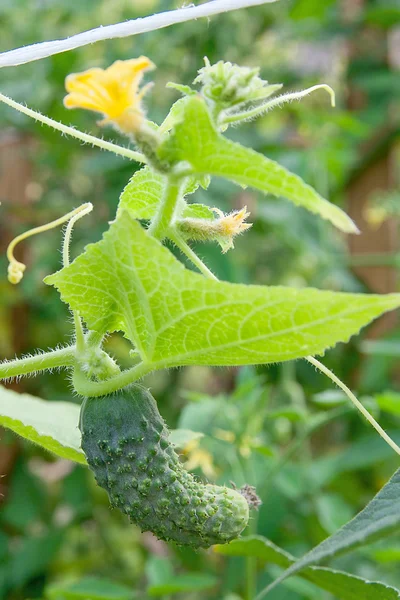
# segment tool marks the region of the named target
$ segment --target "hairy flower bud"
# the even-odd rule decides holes
[[[186,239],[201,241],[217,241],[220,245],[224,253],[234,247],[233,242],[234,237],[250,228],[252,224],[244,223],[249,214],[246,206],[239,211],[235,211],[229,214],[225,214],[217,208],[212,209],[219,217],[215,219],[209,219],[187,218],[177,221],[176,225],[180,234]]]
[[[198,71],[198,76],[193,83],[201,83],[201,93],[206,99],[216,105],[222,110],[230,108],[242,103],[250,102],[266,98],[282,87],[280,84],[270,85],[259,77],[259,68],[252,68],[239,66],[228,62],[220,61],[213,65],[211,65],[207,57],[205,57],[205,66]]]

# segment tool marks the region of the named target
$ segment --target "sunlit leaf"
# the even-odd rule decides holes
[[[80,313],[90,328],[101,332],[121,330],[137,348],[142,358],[159,368],[190,364],[229,365],[262,364],[319,354],[340,341],[346,341],[362,327],[384,312],[400,306],[400,295],[373,295],[338,293],[313,289],[297,289],[281,287],[248,286],[210,280],[185,268],[165,247],[152,237],[127,213],[123,213],[111,226],[100,242],[91,245],[68,267],[46,278],[45,282],[57,286],[63,300]]]
[[[225,138],[217,132],[213,124],[205,103],[199,95],[186,98],[182,106],[183,120],[175,125],[174,131],[161,147],[159,152],[162,159],[188,162],[195,173],[213,175],[228,179],[242,186],[249,186],[268,194],[284,197],[329,221],[344,232],[352,233],[357,232],[357,228],[349,216],[338,207],[324,199],[300,178],[275,162],[249,148],[244,147]]]

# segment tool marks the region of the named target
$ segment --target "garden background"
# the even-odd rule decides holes
[[[348,240],[323,221],[283,200],[261,199],[257,193],[214,180],[207,196],[195,198],[227,211],[248,206],[253,228],[235,241],[235,248],[223,256],[217,246],[203,244],[198,250],[218,277],[226,281],[350,291],[399,292],[399,173],[400,11],[397,3],[386,0],[287,0],[190,22],[135,37],[104,42],[22,66],[1,70],[1,92],[55,119],[116,141],[117,133],[97,127],[92,115],[63,108],[65,76],[95,66],[106,67],[115,60],[147,55],[155,63],[154,86],[146,101],[149,118],[160,123],[177,94],[164,86],[169,81],[190,84],[207,55],[211,63],[221,60],[261,67],[261,77],[292,91],[323,82],[335,88],[338,108],[332,109],[323,91],[232,130],[229,135],[297,172],[323,195],[346,209],[363,233]],[[199,431],[205,436],[184,446],[183,461],[199,476],[218,483],[255,484],[263,503],[248,532],[263,535],[298,557],[350,519],[376,494],[398,465],[396,456],[348,404],[346,397],[304,360],[265,367],[233,369],[187,368],[154,374],[146,379],[169,426]],[[84,467],[60,461],[2,429],[0,435],[0,600],[87,598],[71,590],[70,583],[83,581],[100,595],[107,588],[98,578],[107,578],[117,599],[141,598],[238,600],[252,597],[251,586],[264,587],[278,572],[274,566],[240,558],[173,548],[130,525],[121,515],[109,510],[107,497]],[[74,231],[73,256],[79,254],[88,242],[97,241],[114,215],[121,190],[132,175],[132,163],[60,135],[0,105],[0,356],[5,359],[54,346],[70,339],[71,321],[55,290],[42,284],[42,278],[60,267],[60,231],[51,231],[20,246],[29,269],[18,288],[7,283],[6,243],[22,231],[56,218],[84,202],[94,202],[94,212]],[[341,344],[324,356],[324,363],[352,388],[393,437],[400,444],[400,333],[398,315],[391,312],[346,345]],[[2,0],[0,7],[0,51],[43,40],[65,37],[89,28],[174,8],[179,5],[165,0],[84,0]],[[373,580],[378,579],[400,588],[400,540],[393,537],[335,561],[334,566]],[[71,400],[69,382],[64,374],[44,374],[9,386],[49,400]],[[333,599],[307,581],[292,578],[270,594],[271,600]],[[121,361],[128,351],[122,336],[112,335],[107,342],[107,349]]]

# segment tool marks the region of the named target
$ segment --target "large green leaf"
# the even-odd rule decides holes
[[[81,463],[86,463],[84,455],[80,448],[80,433],[78,427],[80,407],[75,404],[67,402],[58,402],[46,401],[27,394],[20,394],[0,386],[0,424],[28,440],[63,458],[69,459]]]
[[[85,457],[81,448],[81,437],[78,427],[80,406],[69,402],[60,402],[48,401],[26,394],[20,394],[0,386],[0,425],[9,429],[26,439],[59,456],[79,463],[86,464]],[[178,449],[182,449],[191,441],[201,438],[204,434],[186,429],[178,429],[170,431],[170,441]]]
[[[340,293],[310,289],[296,289],[280,287],[248,286],[210,280],[185,268],[163,245],[153,238],[125,211],[112,225],[101,241],[92,245],[68,267],[46,278],[45,282],[57,286],[63,300],[82,315],[90,328],[102,332],[120,330],[135,344],[142,358],[157,368],[193,364],[226,365],[262,364],[319,354],[340,341],[346,341],[363,326],[382,313],[400,305],[400,295],[393,294],[384,296]]]
[[[161,146],[159,152],[162,159],[189,162],[194,172],[198,174],[206,174],[223,177],[243,186],[249,186],[268,194],[284,197],[329,221],[344,232],[353,233],[358,231],[351,218],[338,207],[324,199],[300,178],[277,163],[254,151],[244,147],[225,138],[215,129],[204,101],[200,96],[192,96],[185,99],[182,121],[177,124],[171,135]]]
[[[333,594],[335,598],[343,600],[399,600],[400,592],[394,588],[383,583],[369,581],[347,573],[322,567],[309,567],[300,573],[301,577],[313,583],[319,587]],[[286,569],[297,561],[294,557],[265,538],[257,535],[232,541],[229,545],[215,546],[214,549],[217,553],[230,556],[237,556],[254,557],[279,566]],[[260,600],[265,594],[261,592],[256,599]]]
[[[400,468],[391,479],[363,510],[334,534],[325,540],[292,565],[269,587],[268,591],[288,577],[295,574],[312,565],[318,564],[323,560],[348,552],[357,547],[382,538],[399,530],[400,526]]]

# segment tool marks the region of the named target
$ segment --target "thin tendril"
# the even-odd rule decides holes
[[[49,223],[31,229],[21,234],[12,240],[8,246],[7,251],[7,258],[9,262],[8,273],[8,278],[11,283],[16,284],[20,282],[27,265],[16,260],[14,256],[14,249],[20,242],[32,236],[52,229],[72,219],[82,211],[85,211],[90,212],[92,205],[87,203],[59,218]],[[90,205],[90,211],[86,210]]]
[[[63,267],[68,267],[70,263],[70,247],[72,232],[74,226],[77,220],[88,214],[93,210],[93,206],[90,202],[81,206],[79,212],[76,212],[69,220],[65,233],[62,250],[63,262]],[[75,328],[76,346],[78,352],[83,352],[85,348],[85,338],[81,319],[78,311],[72,311],[73,315]]]
[[[318,360],[311,356],[307,356],[305,359],[312,364],[336,384],[340,388],[342,389],[354,405],[374,428],[386,443],[400,456],[400,448],[388,434],[382,428],[368,411],[361,403],[354,394],[341,380]],[[172,241],[180,248],[201,271],[206,277],[214,280],[218,280],[216,276],[210,271],[208,269],[186,243],[181,239],[171,237]],[[197,257],[197,261],[193,259],[193,255]]]
[[[342,389],[349,399],[375,429],[378,433],[393,450],[400,456],[400,448],[383,429],[372,416],[346,385],[333,373],[324,365],[312,356],[306,356],[306,360],[315,366],[319,370],[328,377],[341,389]]]
[[[233,123],[242,120],[252,119],[264,113],[275,107],[294,100],[299,100],[317,90],[323,89],[329,93],[331,100],[331,106],[335,108],[335,92],[328,84],[319,84],[298,92],[292,92],[276,97],[264,104],[255,107],[246,111],[229,114],[222,119],[222,123],[225,124]]]
[[[63,266],[65,267],[69,266],[70,262],[69,256],[71,237],[73,228],[75,224],[79,219],[88,214],[94,209],[92,203],[86,203],[76,209],[70,218],[66,229],[64,237],[62,254],[63,258]]]

